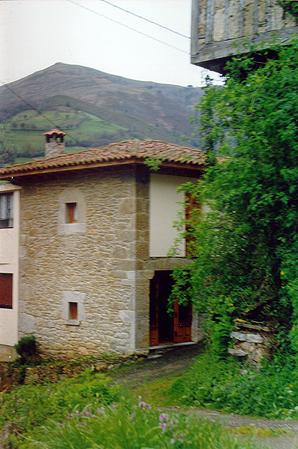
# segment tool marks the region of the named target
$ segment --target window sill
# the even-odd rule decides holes
[[[68,320],[64,323],[68,326],[79,326],[81,323],[81,321],[79,320]]]
[[[84,233],[86,230],[86,223],[70,223],[68,224],[60,224],[59,229],[59,234],[68,235],[79,233]]]

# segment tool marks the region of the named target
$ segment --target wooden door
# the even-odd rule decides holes
[[[192,337],[191,333],[192,327],[192,308],[191,304],[183,305],[176,303],[174,305],[174,343],[179,343],[190,342]]]
[[[150,346],[157,346],[161,344],[178,343],[188,342],[191,341],[192,313],[192,305],[185,305],[174,304],[174,314],[168,314],[168,299],[170,295],[173,283],[170,271],[156,271],[154,276],[150,283]]]
[[[158,323],[158,305],[159,287],[159,283],[154,279],[153,279],[150,284],[150,346],[157,346],[159,342]]]

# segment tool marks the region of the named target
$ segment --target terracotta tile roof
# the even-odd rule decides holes
[[[150,140],[141,141],[135,140],[114,143],[98,148],[92,148],[82,152],[72,153],[68,153],[52,158],[37,160],[21,164],[0,168],[0,179],[3,179],[15,176],[20,176],[36,174],[46,172],[64,171],[64,170],[89,168],[110,165],[121,165],[126,163],[143,162],[148,158],[157,158],[161,160],[164,165],[173,164],[191,168],[197,168],[203,166],[206,158],[205,154],[200,150],[160,141]]]

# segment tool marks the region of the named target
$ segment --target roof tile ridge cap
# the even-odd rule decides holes
[[[142,143],[144,143],[144,140],[137,139],[133,140],[129,140],[130,146],[126,149],[128,153],[128,158],[133,158],[142,159],[140,152],[142,149]]]
[[[202,152],[204,151],[200,148],[197,148],[193,147],[170,142],[164,140],[154,139],[144,139],[143,142],[146,143],[157,143],[165,145],[168,147],[173,147],[180,150],[197,151]]]
[[[121,146],[124,144],[134,142],[131,140],[124,140],[116,142],[111,142],[105,145],[96,147],[92,147],[87,150],[88,151],[93,149],[94,150],[107,150],[116,148],[117,150],[117,146]]]

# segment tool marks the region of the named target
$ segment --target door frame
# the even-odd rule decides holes
[[[160,282],[167,272],[169,276],[169,281],[171,281],[170,274],[173,270],[156,270],[150,282],[150,298],[149,305],[150,309],[149,318],[149,338],[150,346],[157,346],[167,344],[173,345],[175,344],[188,343],[192,342],[192,329],[193,313],[191,304],[186,305],[187,308],[186,313],[181,313],[181,309],[182,305],[175,303],[173,308],[172,325],[172,337],[167,341],[160,340],[160,334],[159,330],[162,325],[162,314],[160,312],[159,307],[161,300],[160,295],[162,294]]]

